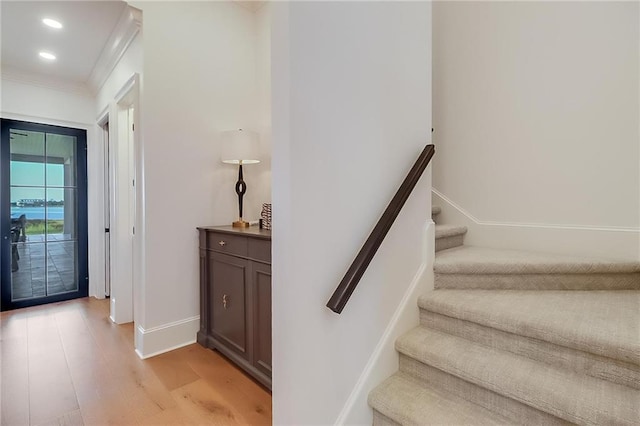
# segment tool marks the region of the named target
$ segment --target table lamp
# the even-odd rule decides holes
[[[249,227],[249,222],[243,220],[243,197],[246,192],[247,186],[243,179],[243,165],[250,164],[255,164],[261,162],[256,158],[259,151],[259,138],[256,132],[240,129],[236,130],[228,131],[223,132],[221,136],[222,142],[222,149],[221,162],[229,164],[237,164],[239,167],[238,180],[235,186],[235,190],[238,196],[239,210],[239,220],[233,222],[231,226],[242,228]]]

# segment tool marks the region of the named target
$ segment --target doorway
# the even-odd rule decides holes
[[[2,238],[0,246],[0,303],[2,311],[88,296],[87,181],[86,134],[85,130],[13,120],[1,119],[0,162],[0,234]]]
[[[108,109],[108,114],[99,122],[101,126],[108,121],[108,152],[105,164],[108,175],[105,187],[108,186],[107,214],[109,231],[108,235],[109,245],[107,254],[109,261],[107,265],[110,285],[110,318],[114,323],[121,324],[134,321],[136,290],[134,283],[141,281],[142,263],[140,237],[140,202],[141,192],[138,183],[141,170],[137,165],[137,160],[140,156],[136,125],[139,108],[139,74],[133,74],[120,90]]]

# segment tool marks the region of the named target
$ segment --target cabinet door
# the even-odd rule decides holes
[[[254,320],[254,366],[264,373],[271,377],[272,348],[272,333],[271,286],[271,265],[252,262],[253,303],[253,308],[255,313]]]
[[[209,253],[209,267],[211,290],[210,309],[211,309],[209,325],[213,336],[224,345],[237,352],[245,358],[249,358],[249,343],[247,337],[249,333],[247,319],[246,303],[248,295],[247,287],[248,277],[248,261],[243,259],[217,253]]]

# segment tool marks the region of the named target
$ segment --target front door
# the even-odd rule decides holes
[[[0,299],[1,311],[88,296],[86,142],[86,130],[1,119],[0,167]]]

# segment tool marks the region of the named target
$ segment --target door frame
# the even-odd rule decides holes
[[[10,163],[10,144],[2,142],[10,138],[9,131],[11,127],[21,130],[76,136],[76,193],[77,264],[78,291],[37,298],[26,299],[11,302],[11,288],[6,284],[11,282],[10,251],[10,215],[0,214],[0,243],[2,247],[0,258],[0,270],[1,294],[0,299],[2,311],[89,296],[88,250],[88,198],[87,141],[87,130],[82,128],[74,128],[50,124],[32,122],[14,119],[1,118],[0,161]],[[0,187],[10,184],[10,167],[0,167]],[[0,198],[0,210],[10,209],[10,191],[4,189]]]
[[[111,149],[111,143],[109,130],[111,125],[109,121],[110,116],[109,105],[98,116],[96,123],[97,143],[97,147],[95,165],[99,177],[96,188],[102,191],[102,197],[97,202],[100,209],[99,225],[100,233],[100,250],[96,250],[96,256],[100,260],[94,264],[99,265],[99,270],[101,279],[98,281],[94,279],[94,286],[90,290],[91,295],[99,299],[103,299],[110,296],[111,269],[110,252],[110,233],[111,175],[111,161],[109,153]]]
[[[138,73],[134,73],[121,88],[98,120],[98,127],[109,121],[109,184],[110,188],[109,201],[110,274],[111,279],[110,298],[110,318],[113,323],[120,324],[135,321],[139,314],[141,283],[144,275],[143,252],[143,221],[142,185],[143,181],[139,125],[139,104],[140,78]],[[137,127],[134,132],[130,127],[130,121]],[[133,121],[127,112],[133,110]],[[135,214],[131,211],[135,207]]]

